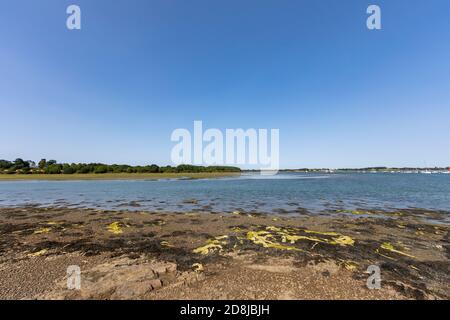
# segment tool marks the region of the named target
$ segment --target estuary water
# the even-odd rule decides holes
[[[329,174],[297,173],[281,173],[275,176],[262,176],[258,174],[245,174],[239,177],[198,180],[156,180],[60,181],[17,181],[0,182],[0,206],[40,206],[86,208],[94,208],[110,210],[126,210],[168,212],[218,212],[279,213],[292,214],[308,212],[324,212],[336,210],[374,209],[383,210],[415,208],[450,211],[450,174],[359,173]]]

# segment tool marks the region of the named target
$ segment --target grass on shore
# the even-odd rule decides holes
[[[216,178],[235,176],[239,176],[241,173],[231,172],[208,172],[204,173],[117,173],[95,174],[92,173],[88,174],[57,174],[53,175],[49,174],[15,174],[11,175],[5,174],[0,174],[0,181],[38,180],[52,180],[56,181],[75,180],[136,180],[134,179],[143,180],[172,179],[181,178],[195,179]]]

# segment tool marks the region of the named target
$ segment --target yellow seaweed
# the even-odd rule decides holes
[[[256,244],[259,244],[266,248],[273,248],[281,250],[286,250],[303,251],[295,247],[283,245],[268,239],[274,239],[273,235],[266,231],[249,231],[247,234],[247,239],[251,241]]]
[[[371,214],[370,212],[358,211],[354,210],[356,211],[351,211],[350,213],[354,215],[367,215]]]
[[[337,244],[343,246],[344,246],[348,245],[353,246],[355,242],[351,237],[342,235],[337,238],[333,238],[333,241],[329,243],[333,244]]]
[[[28,257],[36,257],[41,256],[47,253],[49,251],[46,249],[42,249],[42,250],[32,253],[28,254]]]
[[[199,216],[199,214],[197,213],[186,213],[184,214],[185,216],[194,217]]]
[[[274,226],[269,226],[265,228],[267,229],[266,230],[277,232],[282,232],[282,229]]]
[[[160,244],[161,246],[170,248],[173,247],[175,247],[167,241],[161,241]]]
[[[49,233],[52,229],[48,227],[45,227],[38,229],[34,231],[34,234],[44,234]]]
[[[222,235],[224,236],[220,236],[213,238],[216,240],[221,240],[229,238],[228,237],[228,235]]]
[[[385,242],[379,247],[382,249],[395,253],[406,256],[412,258],[417,258],[413,256],[403,252],[395,248],[392,244]]]
[[[306,233],[322,235],[335,236],[339,236],[339,234],[335,232],[322,232],[310,230],[304,229],[306,230],[302,230]]]
[[[122,234],[123,232],[122,228],[120,224],[120,222],[112,222],[107,228],[109,232],[116,234]]]
[[[226,245],[227,243],[226,241],[222,241],[227,238],[229,236],[225,235],[223,236],[219,236],[213,239],[211,239],[207,240],[207,244],[203,246],[197,248],[192,251],[195,253],[205,255],[219,251],[219,253],[223,249],[222,245]]]
[[[342,213],[347,213],[355,215],[370,215],[374,213],[364,211],[350,210],[337,210],[337,212]]]
[[[296,241],[301,240],[306,240],[310,241],[317,242],[327,243],[327,241],[323,239],[321,239],[314,237],[301,236],[284,234],[282,236],[282,242],[290,242],[291,244],[295,244]]]
[[[335,232],[322,232],[310,230],[301,230],[308,234],[322,235],[331,236],[336,236],[330,240],[326,238],[321,238],[317,237],[298,235],[292,234],[286,229],[282,229],[274,226],[266,227],[266,230],[272,231],[277,233],[281,238],[283,243],[289,242],[293,244],[300,240],[305,240],[312,241],[318,243],[325,243],[333,245],[338,245],[345,246],[349,245],[353,246],[355,242],[351,237],[339,234]]]
[[[198,254],[207,255],[210,253],[212,253],[218,250],[222,250],[222,246],[218,244],[214,243],[210,243],[206,245],[195,249],[194,248],[193,252]]]
[[[375,250],[376,253],[388,259],[395,261],[397,261],[397,260],[393,258],[388,256],[381,253],[380,254],[379,248]]]
[[[349,261],[341,260],[342,261],[342,265],[346,270],[353,271],[357,270],[357,269],[359,265],[358,263],[353,261]]]
[[[64,223],[62,222],[50,221],[45,224],[49,225],[60,225]]]

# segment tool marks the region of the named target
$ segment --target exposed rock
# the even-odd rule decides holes
[[[137,299],[141,298],[153,290],[158,290],[166,286],[188,285],[204,278],[198,275],[194,272],[177,272],[177,264],[168,262],[149,260],[143,258],[135,259],[131,259],[127,257],[121,257],[102,264],[101,264],[81,273],[81,290],[71,290],[67,289],[67,279],[58,284],[58,290],[51,292],[39,297],[41,299],[110,299],[114,300],[129,299]]]
[[[160,289],[162,286],[163,285],[160,279],[152,279],[154,280],[150,280],[149,283],[153,289]]]

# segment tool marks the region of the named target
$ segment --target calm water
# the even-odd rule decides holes
[[[27,205],[114,209],[145,210],[171,212],[203,211],[208,212],[231,212],[236,210],[248,212],[270,212],[299,213],[303,207],[313,212],[320,212],[332,209],[352,209],[361,208],[370,209],[415,208],[436,209],[450,211],[450,174],[309,174],[291,173],[268,177],[256,175],[247,175],[237,178],[202,180],[176,180],[154,181],[131,180],[125,181],[32,181],[0,182],[0,206],[18,206]]]

